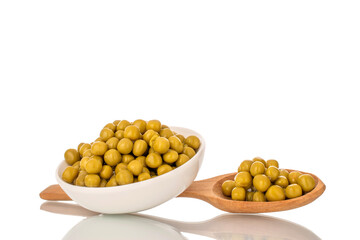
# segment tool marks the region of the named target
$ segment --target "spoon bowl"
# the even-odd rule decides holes
[[[226,174],[212,178],[194,182],[187,190],[177,197],[186,197],[197,198],[205,201],[217,208],[227,212],[238,213],[260,213],[282,211],[297,208],[309,204],[320,196],[325,190],[326,186],[316,175],[309,173],[315,180],[315,188],[310,192],[297,198],[282,200],[283,201],[263,202],[237,201],[223,195],[221,186],[224,181],[229,180],[233,180],[237,173],[229,173],[231,174]],[[305,174],[306,172],[299,171],[300,173]],[[295,170],[286,169],[290,172]]]

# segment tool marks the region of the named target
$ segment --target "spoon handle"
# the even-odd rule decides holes
[[[45,189],[40,193],[40,198],[45,200],[60,201],[68,200],[72,200],[63,190],[58,184],[54,184],[56,185],[51,185]]]

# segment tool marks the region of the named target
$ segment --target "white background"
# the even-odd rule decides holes
[[[95,139],[103,125],[116,119],[160,119],[164,124],[191,128],[202,134],[207,142],[205,158],[197,180],[235,171],[242,160],[258,156],[277,159],[282,167],[312,172],[321,178],[327,186],[325,193],[316,201],[299,209],[267,214],[302,225],[322,239],[341,239],[358,237],[356,220],[359,213],[360,123],[359,104],[360,28],[359,1],[201,1],[197,0],[169,1],[32,1],[2,0],[0,4],[0,28],[1,176],[1,217],[6,222],[1,231],[9,239],[60,239],[83,218],[40,211],[41,200],[38,195],[41,190],[55,182],[54,173],[66,149],[76,147],[78,143]],[[208,204],[194,199],[174,199],[143,213],[175,220],[198,221],[210,219],[224,213]],[[189,239],[208,239],[199,235],[183,233]]]

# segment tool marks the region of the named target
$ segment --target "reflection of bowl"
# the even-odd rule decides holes
[[[195,135],[200,138],[201,144],[196,155],[183,165],[163,175],[144,181],[121,186],[101,188],[91,188],[72,185],[65,182],[61,179],[62,173],[67,166],[65,160],[61,163],[56,171],[56,178],[61,187],[69,196],[69,197],[82,206],[93,211],[110,214],[135,212],[145,210],[156,206],[180,194],[193,182],[198,172],[203,160],[205,148],[205,143],[203,138],[196,132],[188,129],[177,127],[170,128],[183,136]]]
[[[100,215],[90,211],[76,204],[56,202],[46,202],[41,205],[41,209],[50,212],[68,215],[86,216],[87,218],[81,221],[68,232],[64,239],[74,239],[78,240],[85,239],[158,239],[185,239],[179,232],[200,235],[220,240],[231,239],[257,239],[268,240],[272,239],[283,240],[319,240],[320,238],[308,229],[298,224],[282,219],[269,216],[259,215],[229,214],[223,214],[209,220],[198,222],[185,222],[142,214],[110,215]]]
[[[159,239],[183,240],[185,239],[180,232],[171,226],[157,221],[134,215],[100,215],[85,219],[73,227],[66,235],[63,239],[66,240],[78,240],[87,239],[85,240],[114,239],[134,240],[143,239]]]

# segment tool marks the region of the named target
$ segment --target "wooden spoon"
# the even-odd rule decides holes
[[[221,186],[224,181],[233,179],[236,173],[230,173],[199,181],[195,181],[182,193],[177,197],[187,197],[200,199],[209,203],[217,208],[227,212],[238,213],[258,213],[282,211],[297,208],[309,204],[320,196],[324,192],[326,187],[324,183],[316,176],[313,174],[307,173],[314,177],[316,185],[312,191],[300,197],[281,201],[267,202],[258,202],[236,201],[232,200],[222,194]],[[66,200],[71,200],[71,198],[63,191],[59,185],[51,185],[40,193],[40,197],[45,200],[53,200],[57,201]],[[298,171],[304,174],[307,172]],[[290,172],[295,170],[287,170]]]

